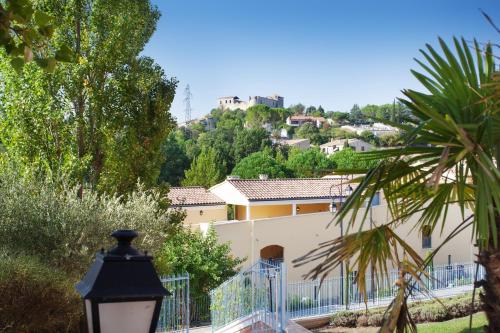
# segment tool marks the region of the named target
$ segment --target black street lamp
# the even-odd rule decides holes
[[[131,241],[139,235],[134,230],[118,230],[111,235],[118,241],[118,245],[112,249],[106,252],[102,250],[96,255],[96,259],[83,279],[75,286],[84,301],[84,306],[89,333],[155,333],[163,298],[169,294],[163,286],[152,264],[152,257],[139,251],[131,245]]]

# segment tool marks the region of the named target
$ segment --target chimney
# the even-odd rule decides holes
[[[266,174],[259,174],[259,179],[262,180],[268,180],[268,175]]]

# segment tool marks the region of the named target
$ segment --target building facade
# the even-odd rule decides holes
[[[260,105],[265,105],[272,108],[284,108],[284,97],[275,94],[267,97],[257,96],[250,96],[248,101],[243,101],[237,96],[233,96],[221,97],[217,99],[217,103],[219,108],[223,109],[234,110],[238,109],[245,110],[251,106]]]
[[[375,147],[369,143],[363,141],[359,139],[343,139],[333,140],[324,144],[320,145],[320,150],[325,154],[329,156],[337,152],[342,150],[347,147],[349,147],[355,151],[360,152],[372,150]]]
[[[301,280],[303,275],[311,270],[317,263],[312,263],[298,267],[294,267],[293,261],[318,246],[318,244],[339,237],[341,233],[341,225],[332,223],[334,216],[331,208],[333,204],[338,208],[348,195],[347,179],[335,177],[316,179],[228,179],[208,190],[190,189],[184,196],[194,199],[184,201],[192,203],[186,207],[188,214],[184,223],[190,227],[204,232],[213,226],[221,243],[229,243],[233,255],[246,259],[245,266],[261,258],[266,259],[281,260],[288,266],[288,281]],[[397,234],[415,249],[421,257],[425,257],[433,247],[438,247],[462,220],[459,206],[451,206],[448,212],[447,222],[442,232],[439,227],[431,234],[420,234],[412,229],[419,216],[412,216],[409,222],[396,228]],[[465,230],[445,245],[434,259],[434,265],[473,261],[475,249],[471,241],[472,228]],[[359,213],[353,227],[347,231],[347,225],[343,223],[343,232],[353,233],[360,229],[367,229],[374,225],[382,225],[392,220],[386,203],[381,195],[377,195],[370,210],[367,220],[363,222]],[[228,220],[224,214],[229,210],[233,211],[233,220]],[[206,201],[211,201],[212,209],[207,209]],[[331,274],[338,276],[340,271],[336,268]],[[212,195],[210,200],[204,199],[207,192]],[[349,220],[349,214],[345,221]]]

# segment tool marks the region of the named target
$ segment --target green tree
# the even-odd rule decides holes
[[[226,167],[224,163],[221,160],[215,149],[211,148],[202,150],[200,154],[193,160],[189,169],[185,171],[185,177],[181,184],[184,186],[201,186],[208,188],[220,182],[224,179]]]
[[[364,131],[360,133],[359,138],[364,141],[373,145],[378,146],[380,143],[380,141],[378,137],[370,131]]]
[[[265,129],[261,128],[253,128],[251,129],[245,129],[238,131],[235,139],[234,146],[234,158],[236,163],[252,153],[262,150],[266,147],[271,147],[271,142],[269,136]]]
[[[184,176],[184,172],[190,167],[190,161],[187,155],[184,147],[179,141],[175,132],[172,132],[167,138],[163,146],[162,150],[165,161],[162,166],[158,180],[159,183],[165,182],[173,186],[179,186]]]
[[[334,165],[332,163],[318,148],[312,148],[306,150],[292,149],[290,153],[287,161],[286,166],[293,171],[295,177],[303,178],[314,177],[320,177],[324,175],[332,170]]]
[[[56,44],[66,44],[72,47],[78,61],[58,65],[52,75],[30,64],[23,67],[23,72],[15,78],[10,71],[8,59],[2,57],[0,67],[3,83],[0,94],[6,110],[1,116],[2,122],[10,124],[1,128],[0,138],[10,158],[15,158],[21,169],[33,165],[47,174],[57,175],[62,170],[73,173],[80,184],[82,193],[84,184],[110,191],[119,191],[127,189],[141,177],[147,184],[154,184],[161,165],[161,145],[173,123],[169,111],[175,89],[176,81],[166,79],[161,69],[150,59],[138,57],[154,31],[160,13],[147,0],[133,1],[74,0],[67,2],[42,1],[36,3],[47,10],[47,14],[53,17],[53,24],[58,27],[51,39]],[[37,133],[34,138],[28,138],[33,133]],[[124,167],[117,167],[118,160]]]
[[[411,111],[415,119],[399,127],[406,131],[402,147],[363,153],[366,158],[383,160],[359,181],[359,185],[347,200],[336,218],[337,223],[348,220],[348,228],[354,232],[335,240],[328,246],[321,248],[321,255],[314,251],[301,260],[307,261],[314,256],[323,261],[312,273],[311,277],[325,274],[345,260],[356,258],[350,265],[357,272],[356,281],[359,286],[365,286],[367,270],[371,270],[377,280],[386,275],[388,262],[400,269],[399,288],[395,301],[389,306],[387,319],[380,332],[402,331],[412,326],[408,312],[407,301],[413,285],[407,282],[409,275],[417,280],[444,244],[464,230],[473,230],[473,241],[478,247],[478,261],[486,271],[486,277],[478,283],[482,288],[480,296],[488,322],[486,332],[500,332],[500,318],[497,313],[500,308],[500,239],[500,76],[495,71],[494,55],[490,43],[483,49],[475,40],[470,47],[468,41],[453,39],[455,49],[451,50],[440,38],[441,53],[428,44],[427,50],[422,52],[427,62],[416,61],[424,68],[424,73],[412,72],[427,91],[403,90],[405,97],[402,101]],[[456,222],[446,240],[423,259],[393,230],[402,223],[411,224],[408,228],[420,233],[424,231],[444,230],[444,224]],[[358,223],[354,228],[356,216],[363,210],[362,217],[366,217],[371,205],[365,205],[378,192],[383,192],[388,204],[391,221],[364,231]],[[462,221],[446,219],[450,205],[456,205],[461,209]],[[446,176],[451,171],[454,177]]]
[[[355,124],[359,124],[364,122],[364,117],[362,112],[358,104],[354,104],[350,111],[349,118],[350,121]]]
[[[330,116],[332,120],[333,120],[338,124],[344,124],[348,122],[349,118],[349,113],[345,112],[336,111],[332,111]]]
[[[234,129],[228,129],[220,127],[215,128],[217,129],[204,133],[199,136],[197,143],[200,150],[204,150],[211,149],[215,150],[221,161],[224,161],[229,171],[235,164],[234,151],[234,147],[235,133]]]
[[[211,290],[215,288],[235,274],[244,260],[240,258],[234,257],[231,253],[229,243],[219,244],[214,228],[210,227],[207,233],[204,235],[199,231],[195,231],[185,228],[180,228],[175,232],[170,234],[167,238],[159,254],[155,259],[155,264],[160,275],[166,275],[181,274],[187,272],[190,274],[190,293],[194,295],[207,294]]]
[[[245,179],[257,179],[261,173],[269,176],[269,178],[286,178],[291,176],[291,171],[286,168],[286,166],[279,162],[266,151],[260,151],[251,154],[239,161],[231,173],[233,175],[237,175]]]
[[[99,181],[99,190],[109,192],[127,193],[135,187],[138,179],[148,187],[156,186],[161,167],[167,157],[162,152],[162,147],[166,137],[174,127],[174,121],[171,116],[169,110],[175,93],[176,81],[165,79],[163,70],[149,58],[140,58],[115,73],[115,84],[117,96],[113,103],[113,107],[106,106],[112,114],[120,114],[105,127],[103,150],[104,157],[101,175]]]
[[[7,0],[0,4],[0,47],[3,47],[5,51],[10,58],[10,65],[18,72],[20,73],[25,63],[29,63],[33,60],[41,67],[47,71],[52,73],[58,60],[66,62],[73,60],[73,54],[69,47],[65,44],[58,45],[52,42],[51,38],[54,33],[54,17],[39,8],[36,8],[31,1]]]
[[[337,168],[341,170],[367,170],[372,167],[376,165],[376,161],[372,160],[368,160],[364,159],[362,154],[356,152],[350,148],[345,148],[340,151],[335,153],[330,156],[330,159]],[[346,144],[348,144],[348,140],[346,140]]]
[[[292,105],[289,108],[292,113],[292,114],[296,114],[299,115],[304,114],[305,110],[305,106],[303,104],[299,103],[298,104]]]
[[[320,133],[319,129],[313,124],[307,122],[300,126],[295,132],[297,137],[300,138],[308,139],[314,144],[322,144],[324,140],[321,136]]]

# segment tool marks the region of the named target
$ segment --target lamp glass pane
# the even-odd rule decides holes
[[[92,314],[91,301],[87,299],[85,301],[85,305],[87,321],[87,326],[89,330],[89,333],[93,333]]]
[[[101,333],[113,333],[117,332],[124,333],[149,333],[151,323],[156,303],[157,302],[153,300],[151,301],[120,302],[112,303],[99,303],[99,312]]]

